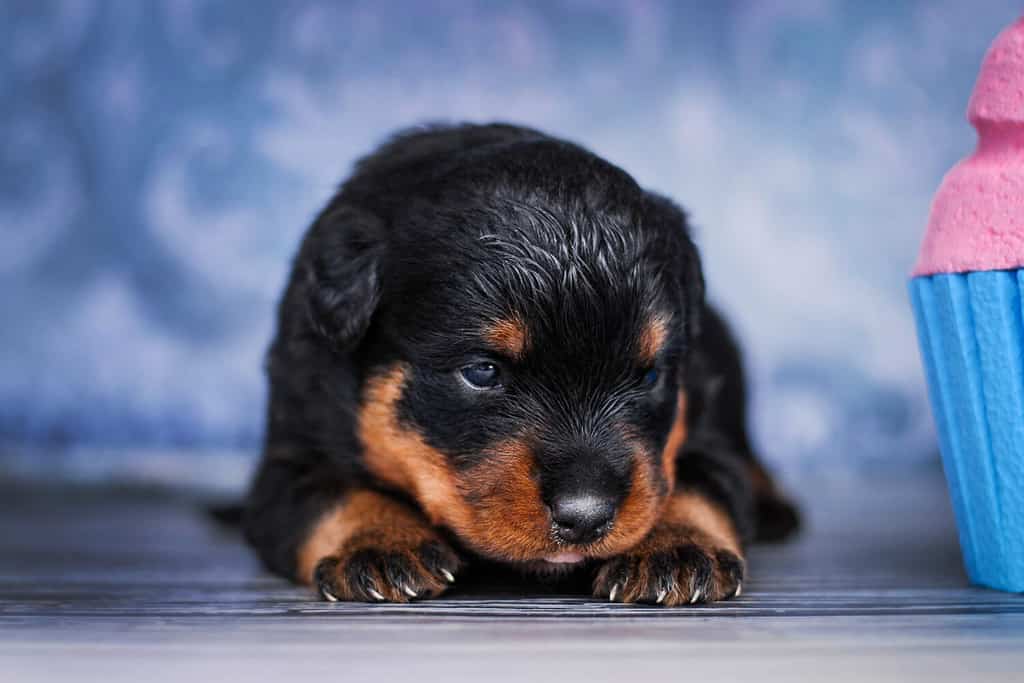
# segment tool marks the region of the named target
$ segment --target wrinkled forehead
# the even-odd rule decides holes
[[[673,343],[673,323],[679,316],[669,295],[640,263],[599,261],[540,261],[542,257],[519,248],[516,254],[492,245],[472,258],[435,271],[404,292],[402,305],[410,312],[403,316],[403,337],[411,343],[413,354],[462,356],[477,353],[518,361],[542,359],[564,365],[621,365],[650,364]]]
[[[525,199],[521,191],[414,207],[407,219],[414,228],[403,231],[399,268],[402,284],[395,296],[409,334],[428,344],[431,338],[454,346],[480,344],[516,357],[534,349],[595,357],[608,353],[622,354],[630,347],[652,348],[668,342],[669,321],[679,315],[677,299],[662,280],[666,266],[648,243],[641,215],[625,209],[594,208],[574,199],[535,195]]]

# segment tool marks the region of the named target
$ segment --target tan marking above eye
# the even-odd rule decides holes
[[[670,318],[661,314],[657,314],[648,319],[639,337],[639,353],[641,362],[648,366],[653,363],[668,339]]]
[[[513,359],[520,359],[529,347],[529,334],[528,329],[522,319],[517,316],[513,316],[508,318],[500,319],[488,325],[483,334],[488,343],[497,351],[504,354]]]

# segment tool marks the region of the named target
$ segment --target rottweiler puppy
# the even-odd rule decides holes
[[[706,303],[699,255],[689,236],[685,214],[669,200],[642,189],[627,173],[577,145],[523,127],[496,124],[423,127],[400,133],[362,161],[308,230],[292,267],[267,361],[270,389],[264,452],[243,513],[246,536],[270,570],[314,588],[326,600],[402,602],[438,596],[477,558],[511,565],[542,577],[588,571],[595,597],[672,606],[739,596],[745,576],[744,545],[753,538],[780,538],[798,526],[796,509],[780,495],[751,449],[745,426],[745,391],[740,354],[721,317]]]

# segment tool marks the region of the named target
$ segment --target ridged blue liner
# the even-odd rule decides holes
[[[953,502],[966,569],[972,582],[1006,591],[1024,592],[1024,296],[1024,269],[1012,271],[993,271],[916,277],[910,281],[910,291],[933,412],[937,424],[944,467]]]

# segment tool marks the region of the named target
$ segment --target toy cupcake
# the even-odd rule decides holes
[[[920,345],[967,572],[972,582],[1007,591],[1024,592],[1024,17],[1003,31],[988,50],[968,107],[968,118],[979,134],[977,149],[946,175],[934,199],[921,251],[910,285]]]

